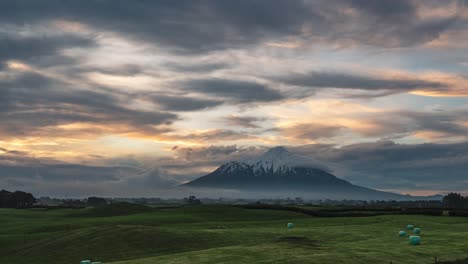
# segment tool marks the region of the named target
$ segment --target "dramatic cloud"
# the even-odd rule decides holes
[[[153,97],[153,101],[160,105],[164,110],[179,111],[188,111],[201,110],[214,107],[222,104],[223,102],[219,100],[199,99],[199,98],[179,96],[175,96],[155,95]]]
[[[245,132],[240,132],[231,130],[219,129],[211,129],[209,130],[205,130],[187,134],[173,134],[175,133],[161,135],[163,136],[161,137],[167,140],[172,140],[174,141],[181,140],[189,142],[201,143],[206,142],[215,142],[232,140],[251,139],[255,138],[254,136],[249,134]]]
[[[11,33],[4,33],[0,31],[0,63],[13,59],[16,60],[26,61],[43,66],[53,66],[59,63],[70,63],[72,59],[61,54],[61,51],[68,48],[83,47],[91,47],[95,45],[95,41],[91,39],[72,35],[39,36],[23,36]],[[55,64],[48,64],[45,62],[52,62]],[[49,58],[54,56],[54,59]]]
[[[0,10],[1,21],[12,23],[28,21],[32,23],[65,17],[106,30],[116,31],[140,40],[157,43],[173,50],[193,53],[240,47],[276,37],[299,36],[304,39],[348,43],[359,43],[371,45],[382,45],[391,47],[413,45],[426,42],[434,39],[452,24],[457,16],[456,12],[439,19],[421,17],[418,13],[421,3],[410,1],[381,1],[377,4],[372,1],[304,1],[300,0],[282,1],[258,0],[250,1],[245,0],[233,2],[207,0],[194,2],[190,0],[163,2],[89,1],[83,3],[48,1],[35,2],[26,0],[2,3]]]
[[[317,140],[326,138],[330,138],[334,137],[342,131],[346,127],[335,125],[330,125],[315,123],[308,123],[304,124],[298,124],[288,127],[272,129],[284,134],[287,137],[294,139],[305,140]]]
[[[306,73],[295,73],[278,78],[274,78],[286,84],[310,88],[312,90],[305,90],[303,95],[313,94],[316,89],[333,88],[343,89],[362,90],[378,93],[370,95],[378,96],[411,91],[420,89],[423,90],[445,90],[446,86],[442,83],[415,79],[400,79],[397,77],[391,78],[356,75],[344,73],[332,72],[310,72]],[[360,96],[368,96],[368,93]]]
[[[445,17],[437,18],[424,18],[418,14],[418,10],[425,2],[399,0],[397,1],[381,1],[377,3],[373,1],[365,0],[359,0],[355,1],[351,1],[351,7],[358,12],[354,15],[359,16],[358,21],[367,21],[364,23],[358,23],[364,27],[359,29],[360,33],[354,36],[359,42],[372,45],[380,45],[388,47],[397,47],[413,45],[430,41],[439,37],[442,32],[450,27],[457,19],[458,14],[454,11],[448,13]]]
[[[125,65],[121,65],[105,68],[107,67],[81,67],[71,68],[71,71],[67,73],[69,74],[84,73],[88,73],[92,72],[106,74],[110,75],[131,76],[141,74],[145,71],[144,70],[141,66],[134,64],[123,64]]]
[[[224,120],[228,125],[233,126],[237,126],[247,128],[260,128],[260,126],[256,124],[256,123],[267,120],[265,118],[250,116],[236,116],[232,115],[224,118]]]
[[[250,0],[228,1],[206,0],[152,1],[96,0],[82,1],[18,0],[0,2],[0,185],[13,189],[32,185],[42,193],[56,193],[80,195],[106,193],[113,195],[125,188],[128,194],[154,194],[151,188],[167,187],[207,173],[227,160],[252,157],[273,146],[284,145],[309,153],[312,157],[338,163],[337,172],[356,183],[377,188],[450,190],[463,185],[460,174],[466,154],[461,150],[468,138],[468,78],[466,74],[468,58],[468,15],[464,1],[378,0]],[[451,182],[442,182],[446,174]],[[426,180],[438,184],[421,183]]]
[[[129,127],[120,132],[127,132],[132,129],[156,131],[155,126],[169,124],[178,117],[173,114],[164,112],[132,110],[123,106],[118,97],[111,94],[83,89],[76,89],[70,84],[35,73],[27,73],[14,76],[6,80],[0,80],[0,118],[2,122],[0,133],[12,136],[40,133],[42,129],[52,126],[64,125],[76,123],[88,123],[102,125],[125,124]],[[52,132],[48,129],[47,133]]]
[[[358,132],[368,136],[383,136],[381,137],[403,136],[409,134],[432,132],[434,137],[448,137],[452,136],[457,137],[463,137],[465,140],[468,133],[468,110],[464,109],[459,109],[450,111],[444,110],[436,110],[424,112],[420,111],[396,111],[377,114],[370,116],[365,119],[370,125],[370,128],[358,129]],[[431,133],[426,136],[430,137]]]
[[[173,63],[166,63],[164,66],[168,69],[177,72],[193,72],[197,73],[210,72],[218,70],[226,69],[232,67],[229,64],[220,62],[218,63],[213,63],[207,62],[203,63],[199,63],[191,65],[176,63],[171,62]]]
[[[262,102],[268,102],[277,101],[283,99],[284,97],[280,92],[260,83],[223,79],[202,79],[196,80],[194,79],[183,83],[182,85],[187,92],[195,92],[212,96],[224,98],[230,101],[239,103]]]

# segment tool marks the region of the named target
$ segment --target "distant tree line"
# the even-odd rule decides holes
[[[31,207],[35,202],[36,204],[36,198],[30,193],[28,193],[21,191],[10,192],[5,190],[1,190],[0,193],[0,208],[26,208]]]
[[[91,207],[106,205],[107,203],[106,199],[105,198],[97,197],[88,197],[87,200],[86,205],[89,206],[93,206]]]
[[[187,198],[182,199],[184,200],[184,203],[191,204],[201,204],[201,200],[196,198],[195,196],[190,196]]]
[[[468,209],[468,196],[464,196],[458,193],[450,193],[445,196],[444,197],[442,201],[444,206],[445,207],[451,209]]]

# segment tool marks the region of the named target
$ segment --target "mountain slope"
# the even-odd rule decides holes
[[[271,195],[300,196],[305,198],[322,199],[361,199],[365,200],[382,199],[389,199],[402,200],[411,199],[411,196],[379,191],[351,184],[351,183],[339,178],[327,171],[327,166],[313,159],[291,153],[286,149],[282,147],[277,147],[268,151],[257,159],[242,161],[234,161],[224,164],[213,172],[207,175],[194,180],[183,185],[190,187],[216,188],[221,189],[232,189],[250,193],[254,192],[266,195]]]

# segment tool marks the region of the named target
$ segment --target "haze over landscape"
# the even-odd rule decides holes
[[[199,177],[212,174],[234,161],[240,161],[243,175],[258,175],[256,163],[288,155],[287,170],[305,166],[316,170],[312,174],[356,187],[417,196],[427,196],[452,192],[466,193],[468,186],[468,1],[331,1],[327,0],[249,1],[110,1],[17,1],[0,1],[0,189],[28,191],[36,196],[77,197],[100,196],[113,197],[184,197]],[[245,187],[246,181],[224,184],[219,188]],[[283,145],[273,158],[264,154]],[[207,192],[199,195],[231,195],[227,192]],[[269,181],[270,191],[278,187]]]

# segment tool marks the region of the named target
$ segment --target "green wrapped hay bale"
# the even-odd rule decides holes
[[[100,262],[93,262],[90,264],[103,264]]]
[[[408,234],[404,231],[399,231],[399,236],[402,237],[406,236]]]
[[[91,264],[91,261],[89,260],[83,260],[79,263],[82,264]]]
[[[409,239],[409,243],[412,245],[420,245],[421,241],[421,240],[420,236],[410,236]]]
[[[292,223],[288,223],[287,225],[288,226],[286,227],[290,229],[294,227],[294,224]]]
[[[420,234],[421,233],[421,229],[419,228],[414,228],[413,231],[415,234]]]
[[[414,225],[410,224],[408,225],[407,226],[407,230],[413,230],[414,229]]]

